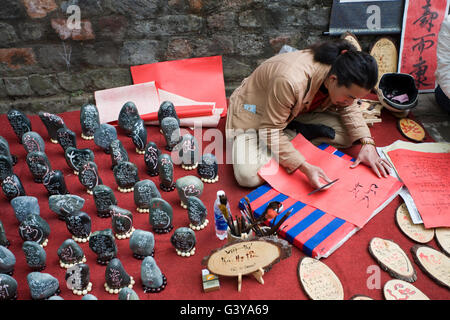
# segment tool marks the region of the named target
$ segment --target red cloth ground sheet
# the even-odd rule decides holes
[[[221,189],[227,193],[234,215],[238,214],[238,201],[253,189],[238,187],[234,177],[231,164],[221,164],[219,168],[220,182],[213,184],[205,184],[201,199],[207,207],[209,224],[204,230],[196,232],[197,242],[195,255],[189,258],[178,256],[170,242],[170,238],[176,228],[188,226],[189,222],[186,210],[181,207],[177,192],[161,192],[162,197],[170,203],[174,210],[174,230],[167,234],[155,234],[155,260],[169,282],[162,293],[143,293],[140,275],[141,261],[134,258],[129,247],[129,240],[116,240],[119,258],[127,271],[136,281],[133,288],[142,300],[200,300],[233,299],[270,300],[283,299],[287,300],[308,299],[301,287],[297,277],[298,261],[305,255],[298,248],[292,247],[292,256],[280,262],[264,275],[265,285],[260,284],[251,276],[243,276],[242,292],[237,292],[237,278],[220,277],[221,290],[203,293],[201,277],[201,260],[213,250],[226,243],[215,238],[213,204],[217,191]],[[375,299],[383,299],[382,289],[385,282],[391,279],[388,273],[380,269],[379,288],[370,287],[374,275],[371,266],[378,266],[367,250],[369,242],[374,236],[396,241],[412,260],[410,249],[415,243],[404,236],[395,223],[394,214],[402,200],[398,196],[383,211],[379,213],[329,257],[321,260],[336,273],[344,286],[345,300],[359,293]],[[47,266],[42,272],[49,273],[58,279],[61,291],[60,296],[65,299],[80,300],[81,296],[76,296],[66,286],[65,278],[66,269],[60,268],[57,250],[62,243],[71,236],[64,223],[49,209],[47,191],[43,185],[34,182],[25,161],[26,153],[7,121],[6,115],[0,115],[0,135],[7,139],[12,153],[19,158],[13,172],[20,177],[27,194],[39,198],[40,215],[48,222],[51,228],[48,245],[45,249],[47,256]],[[115,190],[118,205],[134,213],[134,228],[151,231],[148,214],[137,213],[133,199],[133,193],[119,193],[111,168],[111,158],[91,141],[82,140],[78,111],[60,114],[69,128],[77,133],[78,148],[91,148],[95,153],[95,161],[99,168],[103,183]],[[51,143],[44,125],[37,116],[31,116],[33,131],[38,132],[46,142],[46,153],[50,160],[53,169],[60,169],[63,173],[70,193],[84,197],[86,201],[82,210],[91,215],[93,231],[111,228],[111,218],[98,218],[92,195],[88,194],[65,162],[62,147]],[[26,277],[31,270],[26,263],[22,247],[23,242],[18,233],[19,224],[6,197],[2,194],[0,198],[0,219],[4,225],[8,239],[11,243],[10,248],[17,260],[13,276],[18,281],[18,300],[32,299]],[[106,267],[96,263],[96,255],[86,243],[80,245],[86,255],[93,285],[92,294],[101,299],[117,300],[118,296],[107,293],[104,289]],[[371,131],[379,147],[388,145],[398,139],[404,139],[396,128],[396,119],[383,109],[382,116],[383,121],[374,125]],[[450,291],[436,284],[413,262],[417,275],[417,281],[413,283],[431,299],[450,299]],[[159,186],[158,177],[151,177],[146,173],[143,155],[138,155],[130,138],[118,129],[119,137],[133,162],[138,166],[140,179],[151,179]],[[165,141],[157,126],[147,127],[149,140],[154,141],[164,153]],[[177,165],[174,175],[175,179],[188,175],[197,175],[197,171],[186,171]],[[356,156],[359,147],[341,150],[351,156]],[[219,129],[224,133],[225,119],[221,119]],[[434,239],[428,244],[438,249]],[[204,149],[211,142],[203,142]]]

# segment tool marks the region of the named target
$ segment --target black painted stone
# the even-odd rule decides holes
[[[67,269],[65,276],[66,284],[68,289],[74,291],[81,291],[85,290],[88,286],[90,282],[90,270],[88,265],[84,263],[79,263]]]
[[[67,214],[74,212],[79,211],[84,207],[85,199],[73,194],[67,194],[65,195],[53,195],[49,197],[49,207],[53,212],[57,214],[60,220],[64,221]]]
[[[160,124],[162,132],[166,141],[166,150],[170,151],[180,142],[182,137],[181,138],[180,128],[178,123],[176,119],[172,117],[165,117]]]
[[[42,183],[45,176],[48,173],[52,170],[50,162],[47,156],[44,152],[35,151],[27,154],[26,161],[30,171],[33,177],[33,180],[37,183]]]
[[[149,209],[149,205],[150,201],[154,198],[161,198],[161,195],[157,188],[155,184],[152,180],[146,179],[147,180],[142,180],[138,182],[134,185],[134,201],[137,207],[141,209]]]
[[[97,231],[93,232],[89,239],[89,246],[93,252],[97,254],[97,262],[100,264],[106,264],[117,255],[117,247],[115,242],[114,235],[111,229],[104,229],[106,230]]]
[[[158,159],[159,178],[160,186],[161,190],[168,192],[173,191],[175,188],[174,177],[174,168],[172,160],[169,154],[161,154]]]
[[[77,147],[76,139],[76,135],[73,131],[66,127],[57,130],[57,140],[59,144],[63,149],[64,152],[68,147],[78,148]]]
[[[164,290],[167,284],[167,280],[156,263],[155,259],[150,256],[146,256],[141,265],[141,274],[142,286],[145,293],[156,293],[160,292]]]
[[[32,272],[27,275],[27,280],[31,295],[32,300],[42,300],[50,298],[52,296],[59,294],[60,292],[58,279],[47,273],[36,272]]]
[[[86,104],[81,107],[80,116],[80,123],[82,132],[85,137],[93,137],[95,131],[99,126],[100,125],[99,114],[97,107],[93,104]]]
[[[139,297],[136,292],[132,289],[128,287],[124,287],[126,288],[122,288],[119,292],[118,300],[127,300],[125,301],[132,300],[140,300]]]
[[[110,289],[118,289],[126,287],[131,284],[131,278],[125,270],[121,262],[118,258],[114,258],[108,262],[105,272],[105,281]]]
[[[9,144],[5,138],[1,136],[0,137],[0,155],[3,155],[9,157],[13,166],[15,165],[17,161],[17,157],[12,155],[10,152]]]
[[[111,214],[109,208],[112,205],[117,205],[117,200],[112,189],[105,185],[97,185],[93,190],[93,194],[94,200],[97,210],[97,215],[103,218],[110,217]]]
[[[43,247],[36,242],[32,241],[25,241],[22,246],[22,249],[24,253],[27,264],[29,267],[36,271],[42,271],[46,266],[46,253]]]
[[[38,244],[43,244],[48,237],[50,233],[50,226],[41,216],[32,214],[27,216],[20,224],[18,229],[20,237],[25,241],[34,241],[40,243]]]
[[[140,117],[134,124],[132,128],[132,130],[130,134],[133,143],[138,150],[143,151],[147,143],[147,130],[145,126],[144,122]]]
[[[192,175],[188,175],[177,179],[176,183],[176,187],[179,197],[181,201],[182,205],[187,206],[187,196],[193,196],[200,197],[203,191],[204,187],[203,182],[197,177]]]
[[[16,300],[17,298],[17,289],[18,285],[16,280],[12,277],[10,275],[4,274],[0,274],[0,301]]]
[[[2,181],[8,176],[12,175],[13,173],[13,165],[10,157],[4,155],[0,155],[0,181]]]
[[[133,232],[130,238],[129,242],[129,246],[132,252],[134,257],[138,259],[143,259],[147,256],[154,256],[155,239],[153,233],[148,231],[138,229]]]
[[[32,131],[32,127],[30,119],[22,112],[18,110],[14,109],[10,109],[7,114],[7,117],[9,122],[19,141],[19,143],[22,143],[22,138],[23,134],[27,132]]]
[[[207,209],[203,203],[200,199],[194,196],[188,196],[187,198],[187,202],[188,216],[190,223],[194,226],[198,226],[203,225],[205,221],[207,216]]]
[[[195,233],[192,229],[185,227],[181,227],[177,229],[176,229],[174,233],[171,237],[170,240],[172,245],[179,251],[184,253],[188,253],[195,247],[196,241]]]
[[[65,123],[61,117],[55,114],[40,111],[42,112],[37,113],[44,124],[47,130],[49,136],[51,140],[54,140],[52,142],[56,143],[57,141],[57,130],[61,128],[65,127]]]
[[[90,161],[83,163],[80,169],[78,177],[80,182],[88,191],[92,191],[93,188],[98,185],[102,184],[102,179],[100,178],[97,166],[94,161]]]
[[[66,226],[70,233],[75,237],[81,239],[86,239],[90,235],[91,231],[91,218],[86,212],[80,211],[70,213],[65,216]]]
[[[7,248],[10,246],[10,241],[7,239],[6,232],[3,225],[2,221],[0,219],[0,246],[3,246]]]
[[[145,148],[144,160],[147,169],[147,173],[151,176],[155,176],[159,175],[158,164],[158,159],[161,153],[160,149],[157,146],[155,142],[149,141],[151,142],[148,142]]]
[[[178,155],[181,161],[181,164],[187,166],[193,166],[197,164],[200,160],[200,153],[199,146],[198,142],[196,138],[190,134],[186,134],[182,136],[182,139],[179,144],[177,144],[176,148],[178,151]]]
[[[10,202],[10,203],[13,208],[16,218],[17,219],[19,223],[25,219],[29,214],[33,214],[40,215],[40,208],[37,197],[32,196],[20,196],[13,198]]]
[[[45,143],[43,139],[38,132],[30,131],[28,132],[23,134],[22,139],[22,143],[27,153],[35,151],[38,151],[45,152]]]
[[[158,110],[158,118],[159,124],[161,124],[163,119],[167,117],[172,117],[176,119],[178,123],[179,126],[180,122],[180,121],[178,117],[174,106],[172,102],[168,101],[163,101],[165,102],[162,102]]]
[[[25,190],[22,184],[20,179],[17,175],[13,174],[12,174],[8,176],[2,181],[2,191],[9,201],[10,200],[14,199],[16,197],[21,196],[25,196],[26,194]]]
[[[114,174],[115,180],[118,186],[123,189],[128,189],[133,187],[135,183],[139,181],[138,168],[134,163],[128,161],[124,161],[116,165],[113,170]]]
[[[124,104],[119,113],[118,119],[118,123],[119,127],[125,131],[127,135],[130,135],[133,129],[133,127],[135,123],[140,117],[139,112],[136,106],[133,101],[129,101]]]
[[[57,254],[59,258],[60,262],[64,263],[65,264],[73,264],[78,263],[82,261],[84,256],[84,253],[81,247],[72,239],[66,239],[60,246],[57,251]]]
[[[112,141],[117,139],[117,132],[115,127],[109,124],[105,123],[103,123],[95,130],[94,135],[94,143],[101,148],[104,152],[108,154],[109,152],[109,147]]]
[[[197,168],[197,171],[200,177],[204,179],[213,180],[217,177],[218,173],[218,166],[216,157],[212,154],[208,153],[203,155],[199,164]]]
[[[53,170],[49,172],[49,173],[45,175],[43,180],[43,184],[47,190],[49,196],[54,195],[62,195],[70,193],[68,192],[63,173],[59,170]]]
[[[65,152],[65,159],[69,167],[75,172],[79,172],[83,163],[89,161],[94,161],[94,152],[90,149],[89,148],[79,149],[71,147],[68,147]]]
[[[120,207],[116,205],[111,205],[109,209],[110,209],[112,220],[112,229],[114,233],[120,235],[124,235],[131,232],[133,227],[133,217],[132,213],[128,210]]]
[[[3,246],[0,246],[0,274],[4,274],[13,275],[16,262],[16,258],[12,251],[11,251],[7,248]]]
[[[166,200],[159,198],[155,198],[150,201],[149,207],[150,205],[149,220],[150,224],[156,233],[166,233],[170,232],[173,228],[172,222],[173,220],[173,210],[170,204]]]
[[[111,141],[109,148],[109,152],[111,156],[112,165],[111,167],[113,170],[115,166],[119,163],[125,161],[129,161],[128,153],[119,139],[118,139]]]

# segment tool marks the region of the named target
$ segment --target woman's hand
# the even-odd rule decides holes
[[[310,164],[306,162],[304,162],[299,168],[300,171],[305,174],[308,179],[311,186],[315,189],[319,188],[327,183],[330,183],[332,180],[328,178],[324,171],[319,167]],[[322,184],[320,180],[326,181]],[[323,189],[324,190],[330,187],[331,185]]]
[[[364,144],[361,149],[355,162],[349,168],[355,168],[361,163],[365,164],[371,168],[380,179],[382,176],[387,177],[391,168],[392,168],[390,164],[385,160],[379,157],[375,146],[370,144]]]

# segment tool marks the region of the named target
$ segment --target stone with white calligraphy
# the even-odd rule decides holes
[[[18,285],[16,280],[12,277],[10,275],[4,274],[0,274],[0,301],[16,300],[17,298],[17,289]]]
[[[81,247],[72,239],[66,239],[60,246],[57,251],[57,254],[59,258],[59,263],[62,268],[68,268],[78,263],[82,263],[86,261],[85,255]]]
[[[160,149],[157,146],[155,142],[151,141],[149,142],[148,142],[145,148],[144,159],[147,170],[147,173],[151,176],[155,176],[159,175],[158,164],[158,159],[161,153]]]
[[[127,135],[130,135],[133,129],[133,127],[135,123],[140,117],[139,112],[134,102],[130,101],[127,101],[122,107],[118,117],[118,124],[120,128],[124,130]]]
[[[49,197],[49,206],[50,210],[57,214],[60,220],[65,221],[65,217],[69,214],[80,210],[84,207],[85,199],[73,194],[66,194],[64,195],[53,195]]]
[[[137,207],[137,211],[142,213],[145,212],[149,212],[149,206],[151,199],[156,198],[161,198],[160,193],[155,184],[152,180],[146,179],[137,182],[134,186],[134,201]]]
[[[202,201],[198,198],[194,196],[187,196],[187,202],[188,216],[190,223],[190,228],[194,230],[201,230],[205,228],[209,222],[207,218],[207,210],[205,206]]]
[[[40,208],[37,197],[32,196],[18,196],[11,200],[11,205],[13,208],[16,217],[19,223],[23,221],[27,216],[31,214],[40,215]]]
[[[133,277],[128,274],[124,268],[121,262],[118,258],[113,258],[108,264],[106,268],[105,275],[105,290],[112,294],[118,294],[120,290],[125,287],[133,288],[134,282]]]
[[[175,146],[181,141],[180,129],[179,124],[175,118],[171,117],[165,117],[162,121],[160,125],[162,130],[162,132],[166,141],[166,147],[165,145],[166,150],[171,151],[172,151]]]
[[[177,179],[176,184],[176,188],[178,192],[179,197],[181,201],[181,206],[186,209],[187,207],[187,197],[191,196],[200,197],[203,191],[204,186],[202,181],[196,176],[188,175],[190,176],[185,176]]]
[[[200,158],[200,153],[199,146],[198,142],[196,138],[190,134],[186,134],[182,136],[182,140],[177,144],[175,148],[178,151],[178,155],[181,161],[181,165],[183,169],[188,170],[193,170],[197,168]]]
[[[128,210],[120,207],[116,205],[111,205],[109,209],[111,213],[111,217],[112,229],[116,236],[118,240],[130,238],[130,237],[134,231],[133,222],[133,217],[132,213]]]
[[[13,173],[13,165],[10,157],[4,155],[0,155],[0,181],[2,181],[8,176],[12,175]]]
[[[140,300],[138,295],[137,294],[133,289],[126,287],[124,288],[122,288],[119,292],[118,300]]]
[[[47,299],[54,295],[58,295],[60,292],[58,279],[47,273],[37,272],[32,272],[27,275],[27,281],[30,291],[32,300],[42,300]]]
[[[138,229],[133,232],[130,238],[129,245],[134,257],[138,259],[143,259],[147,256],[154,256],[155,239],[153,233],[148,231]]]
[[[95,130],[100,126],[99,113],[96,105],[92,104],[84,104],[81,108],[80,115],[81,135],[82,138],[86,140],[93,140]]]
[[[104,152],[108,154],[109,152],[109,147],[112,141],[118,139],[117,132],[115,128],[115,127],[109,124],[105,123],[103,123],[95,130],[94,135],[94,143],[101,148]]]
[[[106,230],[101,230],[93,232],[89,239],[89,246],[93,252],[97,254],[97,263],[104,265],[108,263],[112,258],[116,257],[117,253],[117,247],[115,241],[114,235],[111,229],[104,229]]]
[[[98,169],[96,164],[92,161],[88,161],[83,163],[80,169],[78,177],[80,182],[87,190],[88,195],[93,193],[92,191],[95,186],[102,184],[102,179],[100,178]]]
[[[145,152],[145,147],[147,143],[147,130],[145,126],[144,122],[140,117],[134,124],[132,128],[132,130],[130,134],[133,143],[136,148],[136,152],[139,154],[144,154]]]
[[[52,170],[50,162],[47,156],[44,152],[35,151],[27,154],[26,158],[26,162],[31,173],[33,178],[34,182],[39,183],[43,183],[43,180],[46,174]]]
[[[87,242],[91,233],[91,226],[92,224],[90,216],[86,212],[80,211],[76,211],[70,213],[65,216],[66,226],[69,231],[72,235],[72,238],[77,242],[83,243]]]
[[[173,218],[173,210],[170,204],[165,200],[161,198],[154,198],[150,201],[149,208],[150,206],[149,213],[149,221],[155,233],[166,233],[170,232],[173,228],[172,222]]]
[[[109,148],[109,152],[111,156],[112,165],[111,168],[112,170],[119,163],[125,161],[129,161],[129,157],[127,152],[123,145],[119,139],[118,139],[111,141]]]
[[[2,190],[6,197],[10,200],[14,199],[16,197],[21,196],[25,196],[26,194],[25,190],[20,179],[17,175],[13,174],[12,174],[8,176],[2,181],[1,187],[2,185]]]
[[[168,192],[172,191],[175,189],[174,176],[174,168],[172,160],[169,154],[161,154],[158,159],[159,181],[161,190]]]
[[[150,256],[146,256],[141,265],[141,274],[142,286],[145,293],[158,293],[165,289],[167,285],[167,279],[158,266],[154,258]]]
[[[161,125],[163,119],[167,117],[171,117],[175,118],[178,123],[179,126],[180,122],[180,121],[175,109],[175,108],[172,102],[168,101],[163,101],[160,106],[158,110],[158,120]]]
[[[208,153],[203,155],[199,164],[197,168],[197,171],[199,175],[201,180],[206,183],[214,183],[218,181],[219,180],[218,171],[218,165],[216,157],[212,154]]]
[[[139,181],[138,168],[134,163],[128,161],[124,161],[119,163],[115,166],[113,170],[115,179],[118,186],[118,190],[125,193],[128,192],[132,192],[134,187],[135,183]]]
[[[38,151],[45,152],[45,143],[43,139],[39,133],[33,131],[29,131],[29,132],[24,133],[22,137],[22,143],[27,153],[35,151]]]
[[[9,144],[5,138],[1,136],[0,137],[0,155],[3,155],[9,158],[10,158],[11,162],[13,166],[17,163],[17,158],[16,156],[11,154],[9,146]]]
[[[57,130],[57,140],[59,144],[62,148],[64,152],[68,147],[72,147],[76,148],[77,146],[76,139],[76,135],[73,131],[66,127]]]
[[[41,120],[44,124],[46,128],[51,142],[55,144],[59,143],[58,142],[57,137],[57,130],[65,127],[65,123],[61,117],[55,114],[40,111],[38,114]]]
[[[86,162],[89,161],[94,161],[94,152],[90,149],[89,148],[79,149],[72,147],[68,147],[65,152],[65,158],[66,162],[70,168],[74,171],[74,173],[78,175],[82,165]]]
[[[185,257],[191,256],[195,254],[196,239],[194,231],[192,229],[184,227],[179,227],[181,228],[176,229],[174,233],[170,239],[171,243],[174,247],[178,255]]]
[[[41,271],[45,269],[46,265],[46,253],[42,246],[40,246],[37,242],[31,241],[25,241],[22,246],[22,249],[24,253],[27,265],[35,271]]]
[[[3,246],[0,246],[0,274],[4,274],[13,275],[16,262],[16,258],[14,254],[7,248]]]
[[[64,176],[61,170],[52,170],[44,176],[43,180],[43,184],[46,189],[47,189],[48,193],[49,196],[54,195],[61,195],[68,194],[69,192],[66,185],[65,181]]]
[[[41,216],[32,214],[26,217],[19,225],[19,229],[18,229],[20,237],[25,241],[33,241],[37,242],[45,247],[47,244],[50,233],[50,226]]]
[[[117,200],[112,189],[105,185],[101,184],[94,187],[93,192],[94,201],[97,209],[97,215],[102,218],[110,217],[111,215],[109,208],[112,205],[117,205]]]
[[[19,143],[22,143],[22,138],[23,134],[27,132],[32,131],[32,127],[31,122],[27,116],[22,112],[18,110],[14,109],[10,109],[7,114],[7,117],[9,122],[19,141]]]

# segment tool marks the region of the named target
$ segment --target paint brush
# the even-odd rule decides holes
[[[329,186],[333,184],[339,180],[339,178],[338,178],[334,180],[314,190],[307,194],[307,195],[311,195]]]

